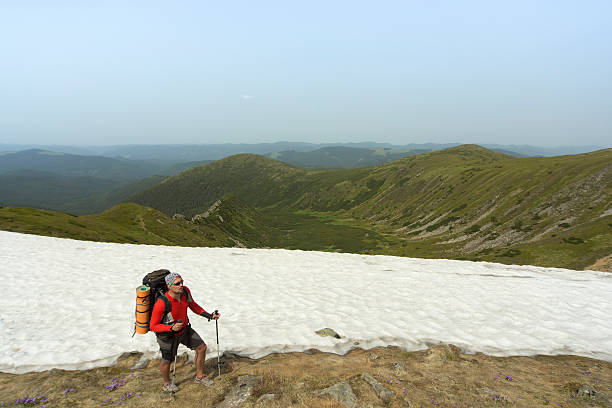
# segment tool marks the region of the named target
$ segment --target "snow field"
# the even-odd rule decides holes
[[[342,354],[353,348],[395,345],[411,350],[423,349],[432,344],[452,343],[467,351],[497,355],[576,354],[612,362],[612,273],[456,261],[269,249],[193,248],[85,242],[0,231],[0,257],[5,296],[0,297],[0,372],[19,373],[57,368],[79,369],[112,364],[122,352],[143,351],[148,358],[160,355],[154,333],[133,336],[136,289],[147,272],[163,268],[180,273],[198,303],[210,312],[218,308],[222,316],[219,322],[220,350],[256,358],[275,352],[302,351],[311,348]],[[208,345],[208,357],[217,357],[215,324],[190,312],[190,323]],[[341,340],[315,335],[315,331],[329,326],[343,336]]]

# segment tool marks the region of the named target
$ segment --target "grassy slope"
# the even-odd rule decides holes
[[[302,224],[304,215],[318,218],[321,225],[349,226],[377,236],[375,245],[361,245],[362,252],[428,257],[458,258],[578,268],[588,265],[611,252],[612,215],[602,216],[611,205],[612,181],[612,149],[581,155],[547,158],[515,158],[472,145],[466,145],[406,158],[381,166],[362,169],[307,171],[255,155],[238,155],[185,172],[134,198],[137,202],[155,207],[169,214],[180,212],[190,216],[205,208],[221,195],[231,192],[269,216],[267,222],[269,226],[302,231],[282,246],[309,248],[314,240],[312,233],[317,231],[316,223]],[[349,233],[340,249],[352,247]],[[287,214],[299,211],[292,225],[291,217],[273,214]]]
[[[106,242],[131,243],[163,245],[200,246],[221,246],[227,242],[227,235],[213,226],[205,224],[195,226],[186,222],[172,219],[157,210],[132,204],[120,204],[100,214],[83,216],[74,216],[69,214],[28,208],[16,208],[8,207],[0,209],[0,228],[4,230],[25,233],[75,239]]]

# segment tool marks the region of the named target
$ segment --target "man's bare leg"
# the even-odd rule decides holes
[[[195,349],[195,355],[196,377],[201,379],[204,375],[204,366],[207,347],[206,344],[202,344]]]
[[[165,385],[171,384],[170,383],[170,368],[171,362],[167,362],[162,359],[160,366],[160,370],[163,378],[164,384]]]

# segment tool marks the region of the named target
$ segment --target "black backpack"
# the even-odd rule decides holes
[[[167,317],[171,310],[171,304],[169,300],[165,295],[166,289],[165,277],[171,272],[166,269],[160,269],[147,274],[143,279],[143,285],[149,286],[151,290],[150,293],[150,301],[148,321],[150,322],[150,320],[153,308],[158,299],[162,299],[164,301],[165,307],[162,317],[162,323],[166,323]],[[169,319],[172,320],[171,314]]]

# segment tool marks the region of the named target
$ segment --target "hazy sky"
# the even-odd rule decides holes
[[[64,144],[193,143],[301,141],[318,142],[373,141],[396,143],[444,142],[555,145],[597,145],[612,148],[612,3],[608,1],[409,1],[216,1],[0,0],[0,143]]]

